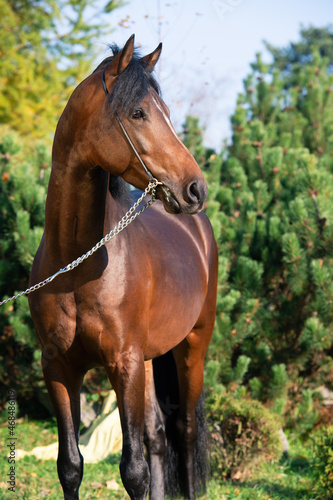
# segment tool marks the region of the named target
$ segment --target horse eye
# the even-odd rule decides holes
[[[143,119],[144,117],[143,111],[140,109],[138,109],[133,112],[132,117],[134,119]]]

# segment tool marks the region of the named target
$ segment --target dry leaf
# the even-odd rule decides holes
[[[103,485],[100,483],[96,482],[92,482],[91,485],[92,488],[95,489],[99,489],[103,488]]]
[[[114,490],[119,490],[120,488],[120,487],[116,480],[114,479],[113,479],[109,481],[106,481],[106,485],[107,489]]]
[[[51,490],[49,489],[43,488],[38,494],[38,496],[43,496],[43,497],[47,496],[51,494]]]

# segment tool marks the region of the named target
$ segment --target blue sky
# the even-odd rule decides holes
[[[108,16],[108,21],[114,29],[111,35],[112,40],[122,46],[133,32],[136,36],[136,42],[142,46],[143,54],[153,50],[161,39],[163,43],[163,53],[157,68],[157,73],[165,102],[169,105],[175,128],[179,130],[186,114],[190,113],[200,117],[202,125],[206,126],[205,142],[219,149],[224,139],[230,136],[229,118],[234,109],[238,92],[242,90],[242,80],[250,72],[249,64],[254,60],[256,52],[266,53],[262,41],[266,40],[279,47],[285,47],[292,41],[298,41],[301,24],[307,27],[311,24],[317,27],[333,24],[333,0],[190,0],[175,1],[153,0],[130,0],[124,7],[116,10]],[[101,43],[101,57],[105,56],[104,47]]]

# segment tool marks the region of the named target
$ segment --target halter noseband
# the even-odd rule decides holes
[[[133,151],[143,168],[149,180],[150,181],[155,179],[154,177],[143,161],[133,143],[130,137],[120,119],[116,111],[115,110],[115,115],[118,122],[127,140]],[[110,96],[109,92],[106,86],[105,77],[105,72],[108,65],[108,64],[104,67],[102,75],[102,82],[104,91],[107,98]]]

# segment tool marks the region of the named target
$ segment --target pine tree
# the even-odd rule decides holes
[[[2,126],[0,132],[0,294],[1,300],[27,288],[32,261],[43,233],[44,221],[44,208],[48,179],[50,171],[50,160],[48,149],[43,144],[36,145],[33,151],[29,140],[23,141],[21,137]],[[33,398],[36,387],[41,379],[40,353],[38,343],[30,315],[27,297],[22,297],[15,302],[10,302],[2,306],[0,312],[0,348],[2,355],[0,366],[1,406],[6,398],[6,388],[14,387],[19,396],[19,405],[25,405]]]
[[[333,24],[323,28],[319,28],[311,26],[307,28],[303,27],[300,31],[300,40],[295,43],[291,43],[288,47],[282,48],[275,47],[268,42],[264,42],[266,47],[273,57],[274,61],[274,67],[284,72],[284,78],[289,71],[291,74],[295,73],[295,65],[302,67],[307,64],[311,65],[313,60],[312,55],[314,49],[318,51],[321,57],[328,58],[328,67],[329,71],[332,71],[333,63]]]
[[[244,387],[252,397],[265,402],[281,415],[296,401],[308,409],[312,408],[309,400],[314,394],[313,390],[323,383],[333,387],[333,207],[330,199],[333,188],[333,75],[329,70],[331,60],[321,55],[315,45],[305,65],[299,61],[289,64],[287,74],[274,65],[264,64],[259,53],[252,65],[252,72],[244,81],[244,92],[239,96],[235,112],[231,119],[233,134],[230,147],[220,155],[213,156],[206,167],[210,198],[206,212],[211,218],[219,246],[220,265],[217,321],[207,367],[207,381],[216,390],[224,391],[228,389],[244,395]],[[303,413],[295,410],[292,414],[297,421]],[[306,418],[310,423],[309,410]]]

